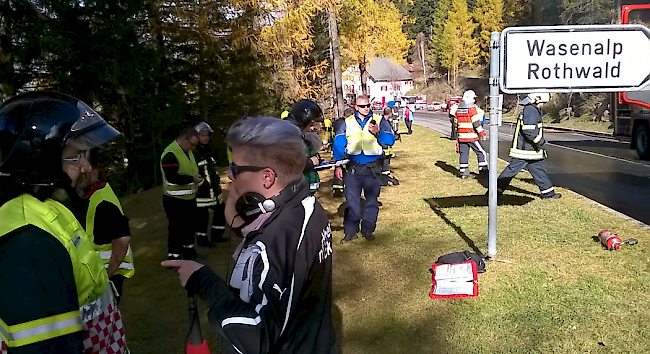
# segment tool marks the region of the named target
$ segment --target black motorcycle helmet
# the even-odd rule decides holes
[[[43,186],[55,186],[62,180],[61,154],[64,145],[70,145],[82,150],[88,150],[106,143],[118,137],[120,133],[104,121],[100,115],[80,100],[64,94],[49,92],[30,92],[16,96],[0,105],[0,181],[7,178],[11,181],[22,185]]]
[[[303,99],[296,102],[293,106],[286,120],[287,120],[297,126],[303,131],[310,123],[315,122],[323,122],[323,113],[321,109],[316,102],[307,99]]]

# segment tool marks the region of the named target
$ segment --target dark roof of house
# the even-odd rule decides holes
[[[374,82],[382,81],[396,81],[413,80],[413,77],[403,66],[394,64],[390,58],[380,57],[379,58],[375,58],[367,69],[367,72]]]

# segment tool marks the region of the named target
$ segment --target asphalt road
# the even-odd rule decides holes
[[[579,133],[545,129],[545,138],[548,143],[547,151],[549,158],[547,162],[549,176],[554,184],[576,192],[637,220],[650,225],[650,161],[640,160],[634,151],[629,149],[628,144],[609,137],[592,136]],[[414,123],[447,135],[450,133],[450,123],[446,113],[438,113],[417,111],[415,115]],[[508,152],[511,144],[514,127],[504,124],[499,130],[499,158],[509,161]],[[490,149],[487,140],[483,147]],[[485,129],[489,130],[487,123]]]

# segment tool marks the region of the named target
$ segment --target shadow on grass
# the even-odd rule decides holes
[[[444,171],[449,173],[455,176],[458,176],[459,172],[459,170],[455,167],[450,165],[443,161],[437,161],[435,164],[436,166],[440,168]]]
[[[478,254],[484,256],[475,244],[473,240],[468,237],[462,229],[462,228],[449,219],[444,212],[439,202],[442,199],[454,199],[452,198],[427,198],[429,199],[424,199],[429,205],[434,212],[446,223],[453,228],[456,232],[466,243],[473,251],[473,252]],[[481,195],[481,198],[485,200],[487,205],[487,198]]]
[[[443,161],[437,161],[435,165],[445,171],[451,174],[456,177],[459,175],[459,170],[455,167],[450,165]],[[473,179],[474,179],[485,188],[489,188],[489,182],[488,175],[478,175],[474,173],[471,173]]]

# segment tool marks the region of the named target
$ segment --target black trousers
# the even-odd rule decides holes
[[[511,158],[509,165],[505,168],[499,176],[497,182],[498,192],[502,193],[509,185],[514,176],[518,173],[525,167],[526,167],[533,177],[536,184],[539,188],[541,193],[543,196],[555,194],[553,185],[547,175],[545,160],[524,160],[516,158]]]
[[[390,165],[391,157],[388,155],[384,154],[384,155],[381,159],[380,157],[381,168],[382,166],[381,173],[381,185],[383,186],[387,186],[388,184],[391,170],[390,169]]]
[[[196,233],[207,234],[209,224],[209,209],[213,209],[213,215],[211,235],[213,239],[217,239],[222,238],[225,231],[225,227],[226,223],[225,218],[225,204],[220,203],[213,206],[205,207],[197,207]]]
[[[480,141],[475,141],[471,142],[459,142],[459,174],[461,175],[470,176],[469,166],[469,162],[470,148],[474,151],[477,156],[479,172],[481,172],[488,169],[488,163],[486,159],[486,153],[481,144]]]
[[[348,170],[345,176],[345,194],[347,201],[348,211],[344,218],[344,232],[346,236],[356,234],[359,230],[359,224],[361,221],[361,230],[363,234],[369,234],[375,231],[379,211],[378,198],[381,190],[380,169],[373,171],[373,164],[367,165],[360,165],[352,163],[348,165]],[[361,208],[361,196],[362,192],[365,197],[365,206]]]
[[[455,117],[451,116],[453,117],[450,117],[451,129],[450,139],[452,140],[456,140],[458,136],[457,133],[456,125],[455,121]]]
[[[344,184],[343,179],[338,179],[335,172],[332,181],[333,197],[343,197],[344,195]],[[345,166],[344,168],[343,166],[343,178],[345,178],[346,170]]]
[[[197,207],[195,199],[185,200],[164,195],[163,198],[163,206],[169,222],[168,229],[168,253],[183,254],[184,248],[190,248],[194,247],[195,225]]]
[[[114,274],[114,275],[110,277],[110,280],[113,284],[118,294],[115,295],[117,303],[119,304],[123,294],[122,292],[124,280],[127,278],[120,274]]]

